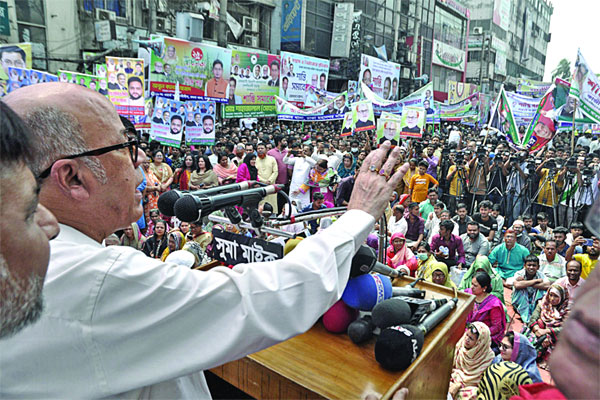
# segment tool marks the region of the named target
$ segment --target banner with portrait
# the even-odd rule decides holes
[[[233,119],[235,114],[237,119],[247,117],[243,110],[248,109],[248,116],[257,117],[268,117],[276,115],[276,110],[274,96],[279,94],[280,74],[280,57],[260,51],[254,51],[250,52],[238,50],[232,50],[231,70],[229,82],[229,89],[227,99],[227,106],[223,107],[223,117]],[[256,105],[270,105],[273,107],[253,107]]]
[[[118,114],[125,116],[145,116],[144,83],[144,64],[143,59],[112,57],[106,57],[106,69],[108,96],[109,100],[114,104]]]
[[[339,120],[343,120],[345,113],[349,111],[349,109],[346,105],[346,92],[343,92],[335,98],[315,107],[307,108],[303,109],[288,101],[276,96],[277,114],[277,118],[280,120],[293,121],[316,121]]]
[[[402,117],[401,115],[394,114],[383,112],[380,116],[377,122],[376,138],[376,142],[378,146],[382,144],[387,140],[389,140],[393,146],[400,144],[400,137]]]
[[[353,132],[353,114],[352,112],[348,112],[344,114],[344,116],[342,124],[342,129],[340,135],[342,137],[352,136]]]
[[[229,81],[231,68],[231,56],[232,50],[206,44],[190,42],[185,40],[164,37],[164,54],[159,54],[153,50],[151,55],[150,76],[151,80],[150,92],[165,97],[174,97],[176,83],[179,83],[180,99],[185,100],[194,100],[227,102]]]
[[[599,79],[592,71],[578,49],[577,58],[575,64],[575,68],[571,82],[571,96],[577,98],[578,102],[577,106],[582,110],[585,115],[596,123],[600,123],[600,84]]]
[[[8,81],[8,68],[12,67],[28,69],[32,69],[33,65],[32,50],[32,43],[17,43],[15,44],[6,44],[0,45],[0,60],[2,67],[0,70],[0,80],[4,81]]]
[[[159,142],[164,145],[179,148],[182,140],[184,128],[186,123],[185,102],[172,100],[167,97],[159,96],[155,97],[154,113],[151,122],[150,138]]]
[[[436,103],[436,109],[439,113],[440,120],[447,121],[454,121],[471,120],[476,119],[479,115],[479,97],[480,93],[474,93],[458,103],[450,105],[446,104]]]
[[[6,90],[9,93],[21,87],[29,86],[41,83],[50,82],[58,82],[58,76],[41,71],[30,69],[12,67],[8,67],[8,82]]]
[[[516,93],[527,96],[535,97],[538,98],[543,97],[550,87],[551,83],[537,81],[520,78],[518,78],[517,83],[516,89]]]
[[[448,104],[455,104],[465,99],[478,91],[478,85],[474,84],[467,83],[454,81],[450,80],[448,83]]]
[[[382,99],[389,101],[398,101],[398,85],[400,74],[400,65],[395,63],[382,60],[378,58],[362,54],[359,81],[368,87],[374,94]]]
[[[422,107],[426,110],[427,122],[430,123],[436,122],[436,118],[439,120],[435,106],[433,96],[433,84],[431,81],[416,91],[400,100],[394,101],[386,100],[377,95],[363,82],[361,82],[361,88],[364,100],[372,102],[375,115],[379,115],[383,112],[387,112],[395,114],[401,115],[404,106]]]
[[[67,83],[71,83],[86,87],[96,91],[103,95],[108,96],[108,91],[107,87],[106,80],[97,76],[62,70],[58,70],[57,73],[59,82]]]
[[[353,103],[351,108],[353,121],[353,132],[359,132],[376,129],[374,112],[373,111],[373,106],[371,102],[366,100]]]
[[[347,85],[348,101],[350,104],[360,100],[358,81],[352,80],[348,80]]]
[[[422,138],[423,129],[425,124],[425,109],[422,107],[407,106],[403,108],[400,125],[400,131],[399,133],[400,137],[415,138]]]
[[[185,129],[186,144],[199,145],[213,145],[215,142],[215,137],[216,107],[214,101],[193,101],[189,100],[185,102],[185,112],[186,116]]]
[[[333,99],[339,96],[340,94],[321,89],[311,84],[307,84],[305,89],[306,95],[305,100],[304,107],[313,107],[324,104],[328,101]]]
[[[306,85],[309,84],[323,90],[327,90],[327,84],[330,64],[329,60],[306,56],[294,53],[285,52],[281,52],[281,77],[279,89],[279,97],[284,100],[287,101],[300,108],[305,107]]]

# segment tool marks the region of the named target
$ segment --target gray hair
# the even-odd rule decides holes
[[[37,176],[52,163],[61,157],[81,153],[89,150],[83,138],[82,128],[78,121],[70,114],[57,108],[47,106],[34,108],[23,119],[33,135],[35,144],[31,149],[29,157],[33,172]],[[106,171],[97,157],[81,157],[82,162],[88,167],[101,184],[107,184]]]

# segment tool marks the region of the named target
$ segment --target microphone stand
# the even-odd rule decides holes
[[[241,228],[250,229],[258,233],[262,236],[265,233],[281,236],[288,238],[293,238],[296,236],[295,234],[278,229],[267,227],[253,227],[250,223],[244,222],[239,222],[241,223],[233,224]],[[210,221],[223,224],[231,224],[232,222],[227,217],[222,217],[212,214],[207,217]]]

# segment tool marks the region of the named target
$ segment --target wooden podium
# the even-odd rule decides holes
[[[474,297],[457,291],[458,305],[449,316],[425,337],[424,347],[419,357],[405,371],[391,372],[382,368],[375,360],[374,349],[375,338],[360,345],[353,344],[346,334],[333,334],[326,331],[320,321],[307,332],[284,342],[236,361],[211,369],[213,373],[256,399],[360,399],[370,392],[383,393],[383,399],[391,398],[398,388],[407,387],[410,392],[410,399],[445,399],[451,372],[455,346],[464,332],[467,316],[473,305]],[[419,282],[415,287],[427,290],[427,299],[455,298],[453,290],[426,282]],[[412,282],[414,278],[401,278],[394,281],[394,286],[402,286]]]

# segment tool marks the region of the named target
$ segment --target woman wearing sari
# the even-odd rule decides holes
[[[176,169],[170,181],[165,185],[169,186],[171,182],[174,182],[179,190],[190,190],[190,185],[191,175],[195,167],[194,158],[192,155],[188,154],[185,157],[182,167]]]
[[[167,247],[168,243],[167,234],[167,223],[163,220],[157,220],[155,223],[153,235],[148,238],[145,242],[143,246],[142,251],[149,257],[159,259],[162,254]]]
[[[467,317],[467,323],[472,323],[476,321],[482,322],[489,327],[492,342],[491,345],[495,353],[499,353],[499,347],[506,329],[506,318],[503,304],[500,301],[496,296],[491,295],[491,280],[489,275],[485,272],[479,272],[472,278],[471,287],[464,292],[475,295],[475,301],[473,310]]]
[[[496,272],[489,261],[488,257],[479,255],[465,274],[462,279],[458,289],[463,291],[471,287],[471,283],[474,276],[477,272],[486,272],[491,280],[491,294],[495,296],[504,304],[504,289],[501,277]]]
[[[258,171],[256,167],[256,160],[257,156],[252,153],[248,153],[244,158],[243,162],[239,165],[237,173],[237,177],[236,182],[241,182],[251,180],[259,181],[258,175]]]
[[[477,398],[477,388],[482,377],[487,368],[491,365],[494,358],[494,354],[490,347],[491,341],[489,328],[483,322],[474,322],[467,325],[467,329],[457,344],[454,359],[449,388],[449,396],[454,399],[471,400]]]
[[[145,188],[143,192],[144,200],[144,209],[145,215],[149,216],[150,210],[157,209],[157,203],[160,191],[160,180],[155,176],[150,167],[150,162],[146,159],[142,164],[142,168],[146,178],[147,183]]]
[[[346,153],[343,157],[342,163],[338,167],[337,172],[340,179],[355,175],[356,165],[356,161],[351,153]]]
[[[536,363],[537,353],[536,351],[525,335],[517,332],[510,331],[503,337],[500,347],[501,353],[495,357],[493,363],[499,363],[503,361],[510,361],[521,365],[528,373],[533,383],[542,382],[542,379]]]
[[[202,155],[198,157],[195,171],[192,172],[190,180],[190,189],[192,190],[205,189],[213,187],[218,186],[218,180],[217,176],[213,170],[212,165],[206,155]]]
[[[218,154],[218,162],[213,169],[217,176],[220,185],[224,185],[232,183],[236,183],[235,182],[237,178],[237,173],[238,167],[232,162],[230,160],[226,153],[222,152]]]
[[[156,150],[153,154],[152,158],[152,162],[149,166],[150,170],[159,181],[160,183],[160,193],[164,192],[169,189],[167,184],[172,176],[173,174],[172,170],[170,166],[164,162],[164,153],[160,150]]]
[[[163,252],[161,257],[161,261],[165,261],[169,254],[175,251],[183,249],[186,242],[185,238],[182,232],[178,231],[174,231],[168,234],[168,243],[167,247]]]
[[[568,315],[569,311],[569,295],[567,290],[558,284],[553,284],[536,307],[530,319],[531,323],[527,327],[524,333],[537,351],[537,359],[543,362],[541,366],[543,368],[556,343],[564,322]]]
[[[397,232],[392,235],[390,240],[391,244],[386,251],[386,264],[392,268],[403,270],[406,274],[414,277],[418,266],[416,258],[410,249],[406,245],[406,241],[405,236],[401,233]]]
[[[431,276],[424,280],[452,289],[456,289],[456,285],[452,281],[449,276],[448,267],[443,262],[436,262],[432,264],[431,268],[433,271]]]
[[[134,248],[137,250],[141,250],[144,242],[145,238],[141,233],[137,223],[132,223],[131,225],[123,229],[123,234],[120,239],[120,245]]]
[[[435,263],[437,263],[437,259],[435,257],[431,252],[430,245],[426,241],[422,241],[417,248],[417,252],[416,256],[418,263],[416,277],[431,281],[431,277],[433,273],[433,269],[432,268]]]
[[[308,180],[302,185],[298,189],[301,193],[305,193],[311,190],[311,199],[315,193],[318,192],[323,193],[325,202],[335,203],[334,199],[336,187],[339,179],[339,177],[334,169],[328,167],[328,163],[326,159],[320,159],[317,163],[309,172]]]

